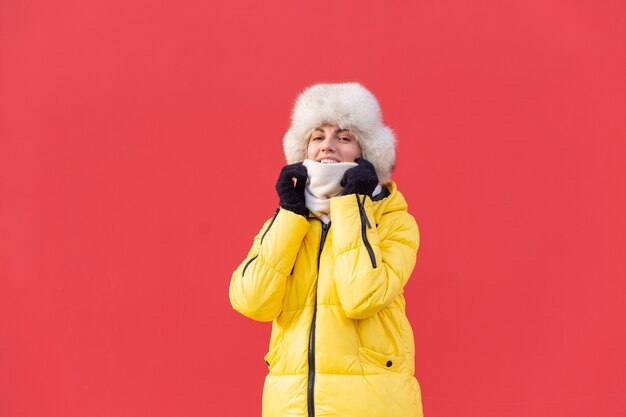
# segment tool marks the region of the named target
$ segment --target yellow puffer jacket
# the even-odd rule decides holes
[[[246,259],[234,272],[230,286],[230,300],[233,307],[246,316],[259,321],[273,321],[269,352],[265,357],[269,372],[265,381],[263,396],[263,417],[295,416],[302,417],[422,417],[420,386],[414,376],[414,342],[412,330],[406,316],[403,289],[414,267],[419,240],[418,227],[396,185],[392,183],[387,186],[391,194],[380,201],[372,201],[369,197],[350,195],[331,198],[330,206],[330,226],[313,217],[305,218],[287,210],[278,209],[274,217],[266,222],[257,236]]]

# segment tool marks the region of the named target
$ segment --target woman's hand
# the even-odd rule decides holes
[[[344,188],[342,195],[356,194],[372,196],[372,194],[379,182],[374,166],[368,161],[362,158],[357,158],[355,161],[358,165],[346,171],[342,179],[341,184]]]
[[[305,204],[304,191],[307,178],[307,168],[300,162],[283,167],[276,184],[276,188],[279,198],[281,207],[285,209],[301,215],[307,218],[308,212]]]

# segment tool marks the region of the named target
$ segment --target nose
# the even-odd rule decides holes
[[[320,151],[330,152],[334,152],[334,148],[332,144],[332,141],[330,137],[327,137],[322,143],[320,147]]]

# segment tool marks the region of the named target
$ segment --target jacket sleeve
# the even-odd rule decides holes
[[[278,209],[273,218],[267,221],[255,238],[252,246],[245,261],[235,270],[232,276],[229,289],[229,296],[231,304],[235,310],[252,319],[260,321],[272,321],[280,314],[286,286],[286,281],[290,274],[303,239],[307,232],[309,225],[307,220],[302,216],[283,209]]]
[[[363,196],[349,195],[331,198],[331,212],[333,250],[335,259],[335,279],[338,295],[346,316],[355,319],[363,319],[371,316],[392,303],[396,297],[403,292],[403,288],[415,266],[417,250],[419,245],[419,230],[413,217],[405,209],[387,213],[382,216],[378,225],[374,224],[373,204],[370,198],[363,200]]]

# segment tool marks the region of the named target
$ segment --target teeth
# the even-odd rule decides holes
[[[320,163],[325,164],[333,163],[337,163],[337,161],[330,159],[322,159],[320,162]]]

